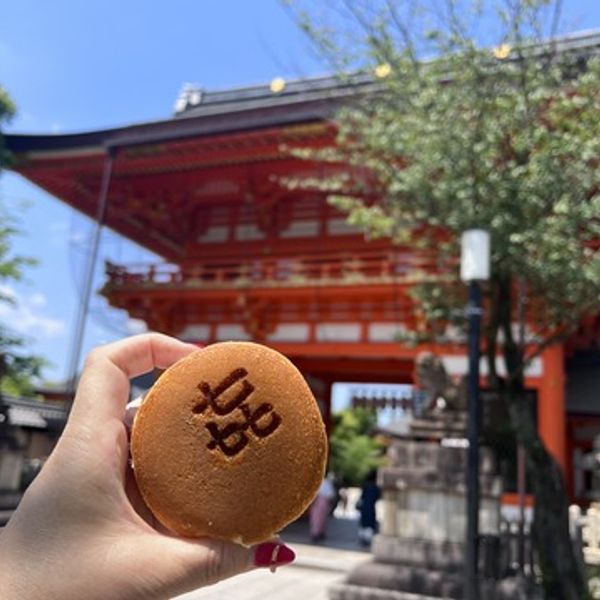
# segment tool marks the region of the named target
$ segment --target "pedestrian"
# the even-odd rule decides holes
[[[348,509],[348,491],[343,487],[338,487],[338,499],[337,506],[340,509],[339,514],[345,517]]]
[[[378,524],[376,514],[376,504],[380,497],[380,489],[376,482],[377,472],[374,468],[369,474],[362,486],[361,492],[361,496],[358,503],[358,508],[360,513],[359,530],[358,535],[360,543],[365,546],[369,546],[374,536],[378,531]]]
[[[326,537],[328,520],[331,513],[333,500],[335,496],[335,488],[332,481],[332,476],[324,477],[324,479],[310,508],[309,518],[310,526],[310,532],[311,540],[315,543],[321,541]]]
[[[97,600],[112,598],[127,600],[169,598],[258,567],[273,567],[293,561],[293,552],[279,541],[273,540],[251,548],[220,540],[181,538],[159,527],[141,500],[128,459],[128,433],[124,421],[126,404],[130,393],[130,379],[157,368],[164,369],[198,348],[160,334],[145,334],[125,339],[96,349],[88,356],[65,430],[41,471],[26,491],[20,504],[0,536],[0,598],[8,600],[74,599]]]

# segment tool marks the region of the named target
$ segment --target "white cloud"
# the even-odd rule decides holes
[[[47,299],[44,294],[40,292],[36,292],[30,296],[29,301],[32,306],[41,308],[47,305]]]
[[[137,319],[129,318],[126,323],[126,329],[129,334],[134,335],[147,332],[147,328],[146,323],[142,320]]]
[[[66,321],[46,315],[42,309],[47,305],[47,299],[43,293],[36,292],[26,296],[22,296],[9,286],[0,284],[0,294],[12,299],[15,303],[0,302],[0,318],[6,326],[22,334],[30,335],[40,338],[50,338],[62,335],[66,329]]]
[[[16,301],[17,299],[17,295],[15,291],[9,286],[4,284],[0,284],[0,296],[7,299],[11,301]]]

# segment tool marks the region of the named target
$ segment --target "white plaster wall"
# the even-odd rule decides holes
[[[322,323],[316,326],[316,340],[322,342],[358,342],[360,339],[361,327],[359,323]]]
[[[205,231],[196,238],[198,242],[205,243],[218,243],[226,241],[228,239],[229,229],[227,226],[214,226],[208,227]]]
[[[218,341],[228,341],[232,340],[239,341],[245,341],[250,340],[250,336],[244,329],[242,325],[236,324],[221,324],[217,326],[216,337]]]
[[[309,325],[306,323],[289,323],[287,324],[279,324],[276,328],[274,332],[267,336],[267,340],[273,342],[306,342],[309,337]]]
[[[179,337],[185,341],[190,340],[197,341],[195,340],[206,341],[209,339],[210,333],[210,325],[206,324],[189,324],[180,332]]]

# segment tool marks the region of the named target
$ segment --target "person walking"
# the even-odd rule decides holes
[[[311,506],[309,515],[310,529],[310,535],[313,543],[323,540],[326,536],[327,525],[332,506],[332,502],[335,496],[335,489],[330,476],[327,476],[323,481]]]
[[[372,470],[367,477],[363,485],[360,499],[358,505],[360,517],[358,537],[361,544],[365,546],[369,546],[373,537],[378,531],[378,525],[375,508],[377,502],[380,498],[380,489],[376,482],[377,470]]]

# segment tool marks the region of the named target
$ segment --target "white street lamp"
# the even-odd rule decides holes
[[[469,335],[468,415],[467,436],[469,441],[466,480],[467,486],[467,516],[465,580],[468,600],[479,600],[478,571],[479,533],[479,445],[481,414],[481,408],[479,399],[480,325],[482,310],[480,282],[490,279],[490,239],[489,232],[479,229],[473,229],[463,232],[461,240],[461,264],[460,279],[469,285],[469,303],[466,311],[469,323]]]
[[[481,229],[472,229],[464,232],[461,238],[461,267],[460,276],[461,280],[467,283],[473,281],[485,281],[490,279],[490,237],[489,232]]]

